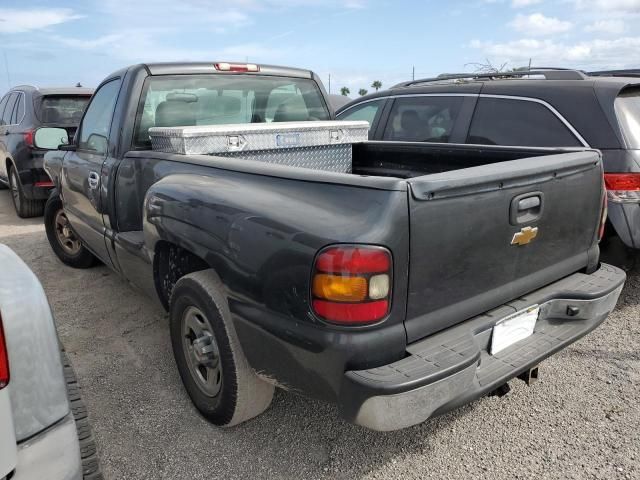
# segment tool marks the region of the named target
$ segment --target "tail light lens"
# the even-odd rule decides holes
[[[607,189],[609,201],[616,203],[640,203],[640,173],[604,173],[605,185]]]
[[[378,322],[389,314],[391,303],[391,286],[392,260],[390,252],[383,247],[365,246],[334,246],[321,251],[315,261],[312,283],[312,307],[315,314],[329,322],[345,325],[360,325]]]
[[[2,323],[2,318],[0,314],[0,389],[1,389],[7,386],[10,378],[9,369],[8,351],[7,351],[3,328]]]
[[[35,131],[33,130],[29,130],[23,133],[24,144],[25,142],[26,146],[30,148],[34,148],[34,137]]]

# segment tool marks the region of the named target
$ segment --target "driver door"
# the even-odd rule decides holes
[[[101,194],[101,171],[108,154],[110,145],[109,136],[116,102],[121,85],[121,79],[117,78],[102,84],[94,94],[85,112],[76,136],[76,150],[67,152],[64,158],[61,179],[62,189],[61,193],[66,214],[75,232],[86,247],[107,264],[112,265],[105,242],[105,228],[102,215]]]

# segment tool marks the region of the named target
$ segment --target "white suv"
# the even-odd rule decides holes
[[[0,277],[0,480],[26,480],[45,479],[56,480],[101,479],[94,442],[87,420],[86,408],[81,404],[75,377],[65,354],[61,353],[53,318],[46,296],[37,278],[17,255],[5,245],[0,245],[0,263],[2,270]]]

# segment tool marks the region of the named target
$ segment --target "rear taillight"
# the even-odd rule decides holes
[[[23,133],[23,140],[27,147],[32,148],[34,147],[34,135],[35,131],[33,130],[29,130]]]
[[[2,318],[0,314],[0,389],[5,387],[9,384],[10,375],[8,355],[4,334],[2,323]]]
[[[609,201],[616,203],[636,203],[640,202],[640,173],[604,173],[605,185],[607,189]]]
[[[253,64],[242,64],[234,63],[221,62],[213,64],[217,71],[238,72],[259,72],[261,68],[257,65]]]
[[[312,281],[312,306],[314,313],[323,319],[333,323],[347,325],[359,325],[378,322],[388,315],[391,302],[392,257],[389,251],[383,247],[365,246],[334,246],[321,251],[316,258]]]

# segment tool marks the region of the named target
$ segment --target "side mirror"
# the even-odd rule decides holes
[[[62,128],[43,127],[35,130],[34,141],[34,146],[37,148],[49,150],[57,150],[61,144],[66,145],[69,143],[68,134],[66,130]]]

